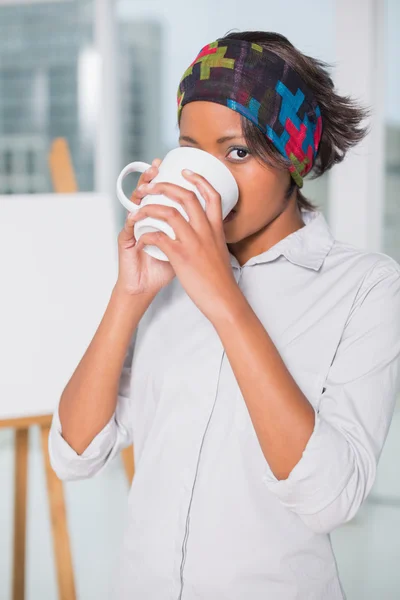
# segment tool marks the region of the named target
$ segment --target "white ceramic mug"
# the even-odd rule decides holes
[[[211,154],[199,149],[190,147],[177,147],[170,151],[161,162],[158,174],[151,182],[171,182],[194,192],[205,210],[205,201],[195,186],[183,177],[181,170],[188,169],[201,175],[217,190],[221,197],[222,207],[222,219],[226,217],[238,201],[239,193],[236,181],[230,170],[218,159]],[[162,194],[149,194],[142,198],[140,204],[136,204],[127,198],[122,189],[122,181],[127,174],[135,172],[143,172],[152,166],[144,162],[136,161],[125,166],[118,178],[116,188],[117,197],[121,203],[128,211],[133,212],[148,204],[159,204],[176,207],[187,221],[190,219],[179,203]],[[171,239],[177,239],[174,230],[166,221],[150,217],[146,217],[134,224],[134,234],[137,241],[142,234],[160,230],[167,234]],[[160,260],[169,261],[168,257],[157,246],[148,244],[142,248],[150,255]]]

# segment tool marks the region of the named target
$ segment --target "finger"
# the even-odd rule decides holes
[[[160,165],[162,161],[160,161],[162,160],[157,158],[152,161],[152,163],[151,167],[146,170],[140,177],[138,182],[138,186],[144,183],[148,183],[152,181],[159,171],[159,165]]]
[[[218,227],[219,230],[223,222],[223,218],[221,196],[209,182],[202,175],[195,173],[190,174],[186,171],[182,171],[183,176],[189,181],[195,185],[206,202],[206,207],[205,211],[209,221],[214,227]]]
[[[154,165],[152,165],[152,166],[142,173],[141,177],[139,178],[138,185],[140,185],[143,183],[149,183],[158,173],[158,169],[159,168]]]
[[[144,171],[140,177],[138,182],[138,186],[144,183],[148,183],[158,174],[159,170],[158,168],[162,161],[160,161],[162,160],[157,158],[152,161],[152,165],[145,171]]]
[[[170,259],[171,253],[176,246],[172,246],[172,240],[164,232],[160,231],[152,232],[145,233],[141,235],[137,245],[138,250],[142,249],[146,245],[154,245],[161,249]]]
[[[141,185],[145,183],[150,183],[158,173],[158,167],[152,163],[152,166],[142,173],[138,181],[137,187],[136,187],[131,196],[131,200],[139,205],[141,197],[137,192],[137,188]]]
[[[192,226],[180,212],[178,208],[159,204],[148,204],[139,210],[138,210],[133,218],[134,221],[137,222],[148,217],[161,220],[168,224],[172,229],[175,235],[175,241],[180,241],[187,244],[193,242],[194,230]],[[163,240],[167,237],[170,241],[171,239],[168,235],[161,231]],[[139,238],[142,239],[143,235]]]
[[[124,226],[119,235],[121,241],[125,243],[131,241],[133,245],[136,244],[136,239],[134,235],[134,228],[135,222],[134,217],[135,213],[129,212],[126,217],[125,221]]]
[[[178,203],[186,214],[193,228],[197,229],[206,223],[207,220],[202,206],[196,194],[192,191],[173,183],[160,181],[155,183],[147,184],[143,184],[142,189],[137,189],[137,194],[142,197],[143,197],[149,194],[163,194],[168,198]]]

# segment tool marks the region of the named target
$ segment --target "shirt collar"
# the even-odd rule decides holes
[[[334,238],[326,221],[321,211],[310,211],[302,208],[302,216],[305,226],[288,235],[266,251],[256,256],[251,257],[242,267],[268,262],[272,261],[281,255],[294,264],[317,270],[321,267],[334,242]],[[229,252],[231,265],[238,268],[241,266],[234,255]]]

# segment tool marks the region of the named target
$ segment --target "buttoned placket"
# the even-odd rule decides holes
[[[206,438],[207,432],[218,397],[218,391],[220,378],[224,363],[225,360],[227,360],[225,350],[223,349],[221,358],[220,367],[218,375],[215,395],[213,405],[211,409],[210,415],[205,428],[199,453],[197,458],[196,473],[192,484],[191,495],[187,511],[184,538],[182,544],[182,558],[180,566],[180,588],[178,598],[177,600],[183,600],[183,596],[184,582],[183,577],[187,551],[186,549],[190,526],[190,516],[192,499],[195,490],[196,480],[201,458],[202,449]],[[239,284],[244,269],[246,265],[241,266],[233,255],[231,255],[231,262],[233,269],[236,282]],[[188,466],[184,471],[184,490],[188,492],[189,486],[190,470]]]

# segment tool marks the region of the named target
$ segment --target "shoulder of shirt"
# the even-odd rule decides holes
[[[364,289],[372,287],[380,280],[391,276],[400,279],[400,264],[392,257],[382,252],[365,250],[351,244],[334,239],[329,255],[342,263],[347,261],[350,267],[354,269],[355,276],[361,277]]]

